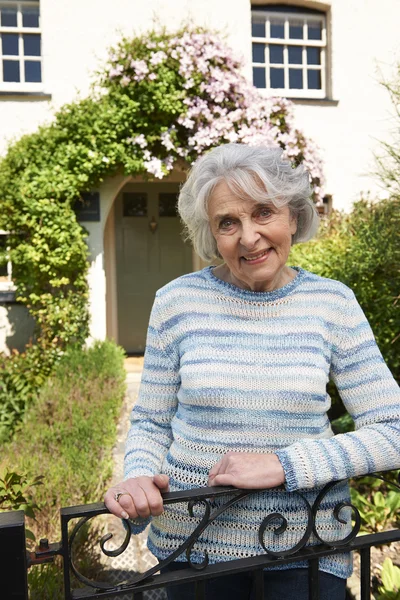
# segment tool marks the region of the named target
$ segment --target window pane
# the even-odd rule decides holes
[[[308,22],[308,39],[311,40],[321,40],[322,38],[322,22],[318,22],[312,21],[314,22]]]
[[[1,26],[4,27],[16,27],[17,25],[17,10],[12,8],[2,8],[1,11]]]
[[[159,193],[159,217],[176,217],[177,215],[176,207],[177,201],[177,194],[171,193]]]
[[[42,82],[41,75],[41,61],[25,61],[25,82]]]
[[[253,70],[253,84],[258,88],[266,88],[266,79],[265,70],[264,68],[254,67]]]
[[[288,48],[289,60],[289,64],[302,64],[302,47],[300,46],[289,46]]]
[[[303,77],[302,70],[298,69],[289,69],[289,88],[292,89],[302,89],[303,87]]]
[[[2,39],[2,55],[13,55],[18,56],[19,52],[18,51],[18,34],[8,34],[4,33],[1,35]]]
[[[22,12],[22,17],[23,27],[39,27],[39,7],[23,7]]]
[[[20,82],[20,70],[19,61],[3,60],[3,82]]]
[[[280,20],[275,19],[271,19],[270,24],[270,37],[283,39],[284,37],[284,22],[281,18]]]
[[[265,32],[265,20],[260,20],[254,17],[253,16],[252,23],[252,36],[255,37],[266,37]]]
[[[308,89],[322,89],[321,80],[321,72],[318,70],[308,70],[307,73],[308,85]]]
[[[270,71],[270,87],[273,88],[284,88],[284,71],[283,69],[275,68],[271,68]]]
[[[320,55],[321,51],[320,48],[311,47],[307,47],[307,64],[312,65],[320,65],[321,63],[321,59]]]
[[[289,24],[289,38],[294,39],[303,39],[303,21],[291,21]]]
[[[24,56],[41,56],[41,35],[23,34],[24,48]]]
[[[123,193],[123,217],[147,217],[147,193]]]
[[[253,43],[252,45],[253,55],[253,62],[258,63],[265,63],[265,46],[266,45],[262,44]]]
[[[99,192],[92,191],[94,192],[85,192],[81,193],[80,198],[77,198],[73,205],[73,209],[75,213],[78,222],[99,222],[101,217],[100,216],[100,196]]]
[[[270,53],[270,58],[269,62],[272,63],[283,64],[284,61],[283,56],[283,51],[284,47],[280,45],[270,45],[269,49]]]

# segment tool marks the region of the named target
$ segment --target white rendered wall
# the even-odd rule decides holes
[[[335,0],[331,28],[334,33],[332,44],[332,99],[339,101],[337,106],[317,106],[297,104],[295,113],[300,127],[321,146],[326,164],[325,172],[327,179],[326,191],[333,194],[333,203],[335,208],[349,208],[352,202],[368,192],[375,198],[383,193],[379,180],[373,173],[376,168],[374,153],[380,151],[379,141],[392,141],[396,126],[392,116],[394,112],[388,93],[380,83],[384,77],[390,81],[396,76],[395,63],[400,61],[400,38],[399,34],[400,4],[397,0],[388,0],[378,3],[374,0],[359,0],[355,2],[345,2]]]
[[[89,263],[90,263],[88,276],[89,290],[89,311],[90,317],[89,342],[95,339],[106,339],[107,332],[106,301],[106,278],[104,258],[104,233],[108,216],[115,198],[125,183],[130,179],[122,175],[118,175],[108,179],[99,187],[100,199],[100,222],[85,222],[81,224],[88,230],[89,235],[87,241],[89,249]]]

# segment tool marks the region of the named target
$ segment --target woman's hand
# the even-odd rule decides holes
[[[251,489],[262,489],[276,487],[284,483],[285,477],[283,468],[278,458],[275,454],[244,453],[237,452],[228,452],[209,472],[208,486],[225,486],[230,485],[238,488]]]
[[[162,474],[158,474],[153,477],[143,476],[132,478],[115,485],[109,489],[105,495],[104,502],[111,513],[123,519],[140,517],[145,518],[151,515],[156,516],[162,514],[163,510],[162,492],[167,492],[169,488],[169,476]],[[118,501],[115,499],[118,493]]]

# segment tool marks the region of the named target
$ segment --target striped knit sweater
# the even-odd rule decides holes
[[[243,500],[223,514],[207,528],[194,548],[193,559],[201,562],[206,549],[211,563],[263,553],[258,537],[258,527],[268,513],[281,513],[289,523],[283,535],[274,535],[278,522],[270,526],[264,537],[265,545],[274,550],[292,547],[304,534],[306,522],[305,506],[296,490],[300,490],[311,504],[326,483],[373,471],[400,468],[400,392],[379,351],[368,323],[351,290],[339,282],[322,278],[296,267],[297,276],[284,287],[271,292],[254,292],[242,289],[218,279],[209,267],[172,281],[157,293],[150,320],[143,373],[138,400],[132,412],[131,425],[126,444],[125,478],[162,473],[169,474],[171,491],[207,486],[208,471],[227,451],[277,453],[285,472],[286,488],[256,493]],[[160,559],[165,558],[191,534],[202,512],[190,518],[186,505],[168,505],[161,517],[153,518],[148,541],[149,549]],[[349,529],[333,518],[332,507],[348,497],[347,483],[340,483],[329,493],[318,514],[318,530],[322,538],[330,541],[343,538]],[[331,403],[325,389],[329,376],[333,379],[349,412],[355,421],[356,431],[334,436],[327,415]],[[319,568],[340,577],[348,577],[351,572],[351,557],[346,553],[321,559]],[[307,565],[294,563],[283,568]]]

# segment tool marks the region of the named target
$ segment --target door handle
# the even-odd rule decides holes
[[[149,223],[149,225],[150,231],[154,234],[158,227],[158,223],[156,221],[154,215]]]

